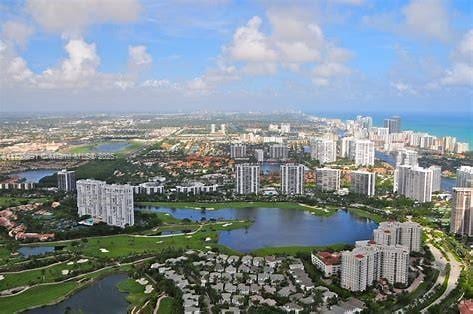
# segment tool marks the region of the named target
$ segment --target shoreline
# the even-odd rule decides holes
[[[313,213],[318,216],[323,216],[328,217],[336,213],[340,208],[331,205],[322,207],[313,206],[297,202],[288,201],[272,202],[266,201],[244,202],[240,201],[234,202],[201,202],[203,203],[195,202],[159,202],[136,202],[134,206],[150,206],[171,208],[180,209],[203,210],[210,210],[231,209],[254,208],[268,208],[289,209],[302,210]],[[201,207],[195,206],[200,204]]]

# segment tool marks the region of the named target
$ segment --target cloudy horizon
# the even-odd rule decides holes
[[[348,0],[239,2],[227,0],[188,1],[184,0],[170,2],[127,0],[9,0],[0,5],[0,112],[171,112],[205,110],[228,111],[266,111],[289,110],[309,112],[325,111],[400,112],[432,111],[472,112],[473,40],[472,6],[466,1],[421,0],[395,1]]]

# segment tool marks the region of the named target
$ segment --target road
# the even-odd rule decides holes
[[[462,264],[457,261],[451,252],[446,252],[449,260],[447,261],[440,251],[429,242],[429,247],[434,256],[436,263],[441,271],[436,283],[433,288],[429,290],[430,291],[425,294],[429,295],[437,285],[442,285],[444,281],[446,273],[445,267],[448,262],[450,265],[450,272],[446,290],[444,291],[442,295],[429,305],[422,310],[422,313],[426,313],[428,309],[432,306],[440,303],[456,288],[461,272],[462,268]]]
[[[166,296],[167,298],[167,294],[163,293],[158,297],[155,308],[154,309],[153,314],[157,314],[158,312],[161,300],[165,298]]]

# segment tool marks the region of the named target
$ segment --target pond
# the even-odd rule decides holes
[[[41,255],[53,252],[57,251],[55,250],[57,249],[53,246],[23,246],[18,249],[18,251],[22,256],[27,258],[33,256]]]
[[[377,227],[376,223],[365,218],[359,218],[344,210],[340,210],[330,217],[324,217],[316,216],[309,212],[297,209],[263,208],[253,208],[208,210],[204,211],[189,209],[177,209],[149,206],[144,206],[136,208],[172,214],[171,215],[180,219],[188,218],[194,221],[199,221],[203,219],[250,220],[255,222],[248,228],[219,232],[219,243],[242,252],[249,252],[259,248],[281,246],[319,246],[341,243],[352,244],[358,240],[371,239],[372,231]]]
[[[128,143],[130,142],[125,142],[120,141],[116,142],[109,142],[101,143],[97,145],[92,148],[92,152],[99,153],[112,153],[119,152],[125,149],[132,144]]]
[[[57,304],[27,311],[27,313],[36,314],[47,314],[80,313],[94,313],[121,314],[126,313],[129,305],[126,299],[127,293],[123,293],[118,290],[117,284],[129,277],[124,274],[117,274],[108,276],[98,281],[74,294],[69,298]]]
[[[10,177],[18,177],[22,179],[25,179],[27,183],[28,182],[38,183],[42,178],[53,175],[54,174],[59,170],[55,169],[38,169],[36,170],[30,170],[19,172],[9,174]]]

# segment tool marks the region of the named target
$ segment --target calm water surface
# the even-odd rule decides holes
[[[37,183],[44,177],[52,175],[58,171],[57,169],[39,169],[37,170],[29,170],[21,172],[13,173],[9,174],[10,177],[18,177],[23,178],[28,182],[32,182]]]
[[[109,142],[105,143],[99,144],[92,149],[93,152],[99,153],[110,153],[119,152],[123,150],[128,147],[131,144],[127,142]]]
[[[144,206],[136,209],[143,209],[166,213],[180,219],[187,218],[198,222],[203,218],[208,219],[224,219],[251,220],[255,222],[248,228],[220,232],[219,243],[225,245],[242,252],[249,252],[259,248],[281,246],[305,246],[328,245],[338,243],[352,244],[358,240],[371,239],[372,231],[377,227],[376,223],[368,219],[356,217],[348,212],[341,210],[329,217],[319,217],[305,211],[296,209],[262,208],[224,209],[206,211],[187,209],[175,209],[160,207]]]
[[[125,314],[129,305],[126,299],[127,293],[123,293],[118,290],[117,284],[127,278],[127,276],[123,274],[114,275],[108,276],[98,281],[74,294],[69,298],[55,305],[48,306],[28,311],[26,313],[37,314],[62,314],[68,311],[72,313],[90,313]]]
[[[23,256],[27,258],[33,256],[41,255],[55,251],[55,247],[53,246],[23,246],[18,249],[19,253]]]

